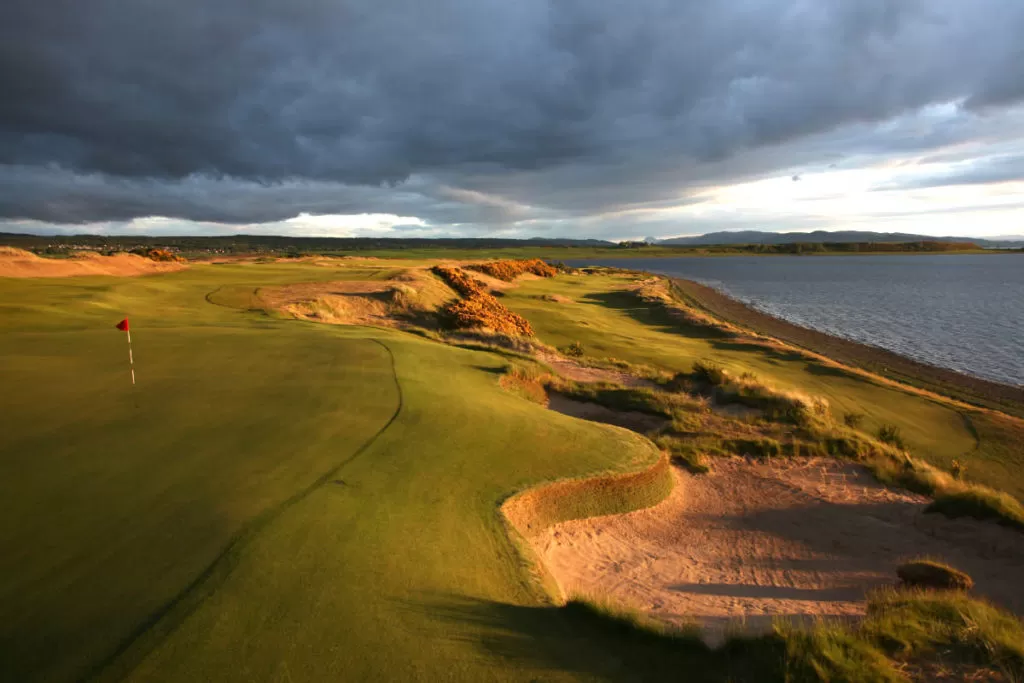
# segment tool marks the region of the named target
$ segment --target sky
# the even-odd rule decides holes
[[[1024,4],[1019,0],[491,0],[45,0],[3,0],[0,17],[0,231],[48,234],[281,234],[326,236],[659,238],[727,230],[799,231],[852,229],[979,237],[1024,234]]]

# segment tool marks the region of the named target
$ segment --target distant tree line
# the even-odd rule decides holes
[[[103,253],[130,252],[144,253],[156,248],[186,255],[247,254],[269,254],[277,256],[299,256],[303,254],[339,254],[380,251],[427,250],[488,250],[525,248],[582,248],[615,251],[629,250],[661,255],[674,254],[738,253],[761,254],[796,254],[876,252],[950,252],[980,249],[977,245],[967,242],[932,241],[818,243],[699,245],[653,245],[643,241],[612,242],[593,239],[526,239],[455,238],[447,239],[409,238],[346,238],[240,235],[218,236],[114,236],[96,235],[46,236],[0,233],[0,245],[19,247],[43,255],[60,256],[76,250],[91,250]]]

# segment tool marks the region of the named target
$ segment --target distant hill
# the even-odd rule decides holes
[[[698,236],[669,238],[655,241],[660,245],[676,245],[687,246],[710,245],[761,244],[773,245],[803,243],[895,243],[932,241],[972,243],[984,248],[1017,248],[1024,247],[1024,236],[992,239],[986,239],[970,237],[937,237],[903,233],[886,233],[866,231],[840,231],[788,232],[780,233],[760,231],[736,231],[732,232],[716,232]]]

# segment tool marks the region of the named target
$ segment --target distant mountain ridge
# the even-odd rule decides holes
[[[803,243],[893,243],[931,241],[952,242],[969,242],[985,248],[1013,248],[1024,247],[1024,236],[1014,236],[991,239],[968,237],[939,237],[905,233],[887,233],[867,231],[819,231],[808,232],[724,231],[689,237],[679,237],[656,240],[655,243],[661,245],[718,245],[763,244],[769,245]]]

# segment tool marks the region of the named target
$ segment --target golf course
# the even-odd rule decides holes
[[[515,275],[506,280],[445,258],[232,259],[133,276],[3,277],[0,271],[0,681],[927,680],[929,657],[940,649],[952,666],[1024,676],[1024,630],[1014,615],[1020,602],[1000,604],[999,583],[1016,569],[1024,571],[1024,420],[907,386],[782,345],[679,319],[670,306],[637,295],[648,276],[616,270]],[[643,392],[644,400],[661,400],[698,363],[769,386],[771,400],[806,395],[828,405],[829,444],[843,438],[886,462],[919,463],[932,488],[898,503],[927,522],[993,535],[1003,564],[991,565],[991,584],[976,576],[981,596],[996,606],[957,593],[902,593],[869,596],[865,625],[773,629],[706,645],[694,628],[648,622],[644,605],[605,605],[602,595],[576,595],[542,561],[534,536],[555,525],[655,507],[695,476],[715,476],[715,458],[728,458],[732,468],[759,455],[734,444],[753,440],[811,444],[810,429],[753,417],[739,419],[708,398],[699,410],[706,420],[734,420],[706,457],[712,474],[683,470],[670,448],[650,434],[548,409],[544,393]],[[486,327],[451,329],[445,306],[471,301],[451,272],[472,273],[488,300],[533,332],[512,340]],[[998,502],[952,519],[923,510],[935,498],[983,494]],[[965,614],[983,627],[956,658]],[[125,335],[114,328],[130,319],[135,385]],[[696,431],[664,432],[677,446]],[[985,558],[956,551],[989,572]]]

